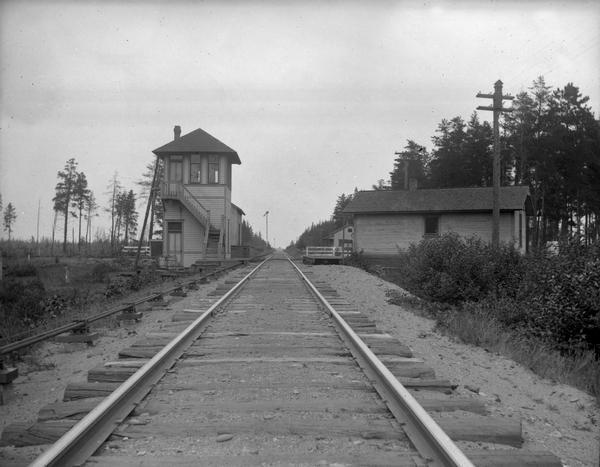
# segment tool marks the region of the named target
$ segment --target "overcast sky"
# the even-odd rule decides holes
[[[52,235],[52,200],[59,170],[74,156],[101,205],[108,205],[107,187],[115,170],[124,186],[137,190],[135,183],[153,157],[151,151],[173,139],[173,125],[181,125],[183,135],[200,127],[237,151],[243,163],[233,169],[233,201],[246,212],[248,222],[265,236],[265,211],[269,211],[269,240],[284,247],[312,223],[329,218],[338,194],[369,188],[392,170],[395,151],[400,151],[409,138],[429,147],[439,121],[459,115],[467,120],[477,105],[491,105],[491,101],[475,98],[477,91],[490,93],[497,78],[503,80],[505,94],[525,91],[539,74],[554,88],[573,82],[586,95],[597,118],[600,105],[600,1],[528,2],[389,1],[321,2],[304,0],[293,2],[259,1],[213,2],[0,1],[0,191],[5,206],[12,201],[18,212],[14,236],[26,239],[36,235],[37,202],[41,202],[40,237]],[[106,228],[107,218],[104,213],[94,224]],[[479,112],[480,118],[491,120],[491,112]],[[145,206],[138,205],[141,221]]]

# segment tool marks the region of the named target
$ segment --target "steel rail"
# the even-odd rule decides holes
[[[351,352],[361,366],[376,382],[375,387],[398,420],[403,423],[403,428],[411,441],[420,453],[432,461],[427,465],[450,467],[474,467],[474,465],[425,410],[360,338],[298,267],[287,257],[289,261],[312,292],[329,312]]]
[[[269,258],[267,258],[257,266],[183,331],[150,360],[116,389],[33,462],[30,467],[79,465],[84,462],[95,452],[114,430],[119,423],[127,416],[184,352],[191,343],[200,336],[211,316],[241,288]]]
[[[212,272],[191,280],[180,283],[167,289],[116,307],[111,308],[98,314],[88,317],[75,320],[71,322],[30,337],[10,343],[0,347],[0,358],[4,355],[30,346],[66,332],[82,328],[93,322],[103,319],[139,304],[156,299],[164,295],[211,277],[239,266],[241,263],[218,269]]]

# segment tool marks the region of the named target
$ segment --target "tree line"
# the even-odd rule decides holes
[[[570,82],[562,88],[552,89],[541,76],[532,82],[531,87],[515,96],[512,112],[503,114],[501,121],[501,185],[524,185],[529,187],[534,210],[530,223],[533,245],[539,247],[549,241],[570,238],[589,245],[600,238],[600,124],[588,104],[589,98],[582,95],[578,87]],[[475,111],[466,122],[461,116],[441,120],[431,140],[434,146],[431,150],[409,138],[403,149],[397,153],[388,179],[380,179],[372,186],[372,190],[395,190],[410,189],[410,183],[420,188],[492,187],[493,129],[487,121],[482,122]],[[324,237],[349,220],[341,213],[356,193],[342,194],[338,197],[330,219],[312,225],[303,232],[296,243],[316,245],[322,244]]]
[[[55,188],[55,194],[53,200],[54,219],[52,233],[52,244],[54,245],[58,220],[62,217],[63,227],[63,253],[67,251],[69,228],[70,219],[77,219],[77,241],[75,241],[74,226],[72,230],[72,239],[81,253],[81,247],[92,242],[92,219],[97,216],[99,207],[93,191],[89,188],[87,178],[84,172],[79,170],[77,161],[73,158],[66,161],[64,168],[57,173],[58,181]],[[115,173],[109,184],[110,204],[104,210],[109,213],[111,218],[110,240],[111,248],[116,249],[123,241],[126,245],[137,232],[137,224],[138,214],[136,210],[136,196],[133,190],[127,190],[123,188],[118,179],[117,173]]]
[[[269,244],[262,237],[261,232],[255,233],[251,225],[244,219],[241,224],[242,240],[242,245],[247,245],[251,247],[259,250],[263,250],[269,247]]]
[[[501,145],[501,185],[524,185],[529,187],[534,210],[530,223],[533,245],[539,247],[550,241],[571,238],[589,245],[600,238],[600,124],[588,104],[589,98],[582,95],[578,87],[571,83],[554,90],[539,76],[529,89],[516,95],[513,104],[513,111],[502,116],[500,141]],[[375,190],[396,190],[409,189],[411,183],[421,188],[492,187],[493,129],[489,123],[480,121],[476,112],[467,121],[458,116],[440,122],[432,139],[433,147],[431,151],[414,140],[408,139],[403,149],[397,153],[389,179],[381,179],[371,187]],[[337,200],[332,219],[342,219],[340,213],[353,196],[342,194]]]

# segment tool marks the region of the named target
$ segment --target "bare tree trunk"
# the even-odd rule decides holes
[[[79,254],[81,251],[81,228],[82,214],[82,210],[80,207],[79,212],[79,217],[78,236],[78,248]]]
[[[52,239],[51,252],[51,256],[55,255],[54,254],[55,234],[57,219],[58,212],[55,209],[54,214],[54,216],[52,234]]]
[[[67,197],[65,203],[66,207],[64,213],[64,230],[63,247],[63,251],[66,255],[67,249],[68,226],[69,209],[68,211],[68,209],[70,201],[70,197]]]

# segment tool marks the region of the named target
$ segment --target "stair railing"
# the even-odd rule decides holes
[[[221,216],[221,226],[219,235],[218,252],[218,256],[220,257],[224,257],[223,241],[224,235],[225,215]]]
[[[208,215],[207,216],[208,223],[205,226],[204,247],[204,255],[206,256],[208,246],[209,236],[211,226],[210,217],[210,210],[207,210]]]
[[[161,192],[163,199],[174,198],[180,201],[208,230],[210,226],[210,211],[206,209],[198,199],[180,182],[164,182],[161,188]]]

